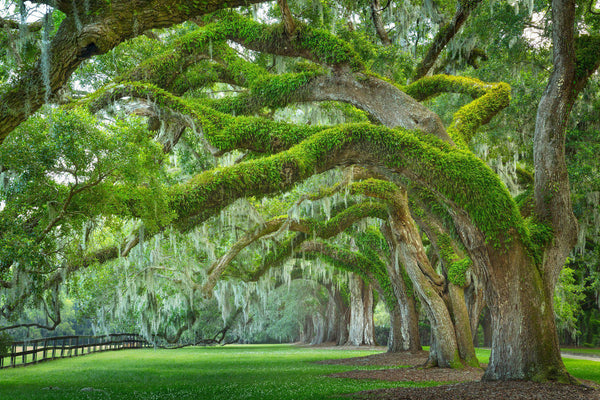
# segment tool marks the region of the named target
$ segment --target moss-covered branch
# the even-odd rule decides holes
[[[367,282],[372,284],[382,296],[385,303],[389,310],[393,309],[397,306],[398,300],[395,295],[384,263],[381,259],[370,257],[359,251],[352,251],[321,240],[311,240],[303,242],[299,247],[298,251],[305,254],[313,255],[319,258],[338,269],[356,274]]]
[[[167,2],[155,1],[134,2],[122,0],[85,2],[90,7],[86,10],[82,2],[68,2],[68,11],[57,32],[52,38],[48,49],[50,70],[46,75],[43,70],[43,63],[39,61],[21,70],[19,78],[8,87],[0,90],[0,143],[23,121],[38,110],[46,100],[56,94],[68,81],[72,74],[82,62],[98,54],[106,53],[123,41],[136,36],[150,29],[167,27],[223,8],[257,3],[262,0],[226,1],[216,0],[197,2],[175,0]],[[44,82],[43,76],[49,76],[49,82]]]
[[[202,133],[208,147],[215,155],[238,149],[243,149],[261,153],[275,153],[289,148],[316,133],[327,128],[316,126],[302,126],[273,121],[257,117],[234,116],[217,111],[201,102],[183,99],[153,85],[136,82],[124,82],[110,85],[83,100],[80,104],[88,107],[91,112],[96,112],[110,104],[125,97],[139,98],[152,103],[161,110],[179,115],[179,119],[190,128]]]
[[[290,223],[288,230],[302,233],[293,237],[294,238],[284,240],[275,250],[265,255],[256,269],[250,273],[250,280],[257,280],[262,276],[270,269],[278,266],[295,252],[303,242],[311,238],[329,239],[343,232],[353,224],[367,217],[378,218],[387,218],[387,208],[384,204],[373,202],[366,202],[356,204],[336,214],[330,219],[326,221],[319,221],[312,219],[301,219]]]
[[[468,95],[475,99],[461,108],[454,114],[453,119],[448,129],[448,133],[459,147],[467,148],[468,144],[478,128],[488,123],[496,114],[509,105],[510,99],[510,86],[505,83],[487,83],[471,78],[443,75],[437,75],[429,77],[425,77],[405,87],[404,90],[411,96],[420,101],[445,93],[460,93]]]

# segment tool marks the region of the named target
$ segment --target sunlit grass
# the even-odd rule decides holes
[[[24,368],[0,370],[0,399],[219,399],[319,399],[364,390],[397,386],[399,382],[371,381],[359,381],[351,379],[329,378],[324,375],[360,368],[354,366],[324,365],[314,364],[316,360],[363,356],[376,353],[372,351],[313,349],[282,345],[272,346],[234,346],[207,348],[190,348],[175,350],[155,350],[147,349],[100,353],[69,359],[58,360]],[[405,383],[404,386],[426,386],[434,383],[420,384]],[[52,386],[60,389],[44,389]],[[82,391],[85,387],[95,389]]]
[[[328,374],[356,369],[377,369],[390,367],[325,365],[315,364],[318,360],[364,356],[377,353],[373,351],[335,349],[307,348],[285,345],[251,345],[204,348],[190,348],[174,350],[159,350],[145,349],[98,353],[81,357],[48,362],[24,368],[0,370],[0,400],[23,399],[70,399],[147,399],[154,400],[173,399],[178,400],[195,399],[326,399],[338,398],[341,394],[373,389],[400,386],[426,386],[438,384],[434,382],[424,383],[410,383],[330,378]],[[600,382],[600,362],[565,359],[566,368],[576,377]],[[489,349],[477,349],[477,355],[481,363],[488,363],[490,353]],[[60,389],[47,389],[56,386]]]

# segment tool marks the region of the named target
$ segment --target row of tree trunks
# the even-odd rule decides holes
[[[304,343],[319,344],[326,342],[334,342],[338,345],[351,345],[355,346],[368,345],[375,345],[374,324],[374,300],[372,286],[357,275],[350,274],[349,282],[350,296],[350,303],[348,307],[338,288],[334,284],[328,285],[329,297],[324,316],[319,313],[306,316],[300,332],[300,341]]]

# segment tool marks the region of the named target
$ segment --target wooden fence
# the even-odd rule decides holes
[[[127,349],[153,347],[144,338],[136,334],[112,334],[103,336],[64,336],[13,342],[8,354],[0,355],[0,369],[4,368],[29,365],[45,361],[68,357],[73,357],[97,352]]]

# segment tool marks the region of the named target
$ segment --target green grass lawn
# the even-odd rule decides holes
[[[323,375],[355,369],[374,369],[374,367],[361,367],[313,364],[318,360],[370,355],[373,351],[335,349],[303,348],[286,345],[249,345],[203,348],[190,348],[174,350],[158,350],[146,349],[99,353],[82,357],[52,361],[29,367],[0,370],[0,400],[19,399],[147,399],[151,400],[166,399],[313,399],[334,398],[340,394],[379,388],[399,386],[400,382],[368,381],[358,381],[350,379],[329,378]],[[564,359],[568,370],[576,377],[593,380],[600,383],[600,362]],[[477,354],[483,364],[488,361],[490,350],[479,349]],[[61,388],[56,390],[44,389],[51,386]],[[82,391],[83,387],[96,389]],[[402,384],[406,386],[418,386],[415,384]]]
[[[228,399],[310,399],[329,398],[333,395],[371,389],[398,386],[398,383],[378,381],[358,381],[350,379],[328,378],[323,375],[355,369],[359,367],[313,364],[318,360],[369,355],[372,351],[310,349],[286,345],[251,345],[202,348],[189,348],[174,350],[158,350],[146,349],[99,353],[82,357],[52,361],[28,367],[0,370],[0,399],[151,399]],[[99,391],[80,391],[84,388],[93,388]],[[58,386],[57,390],[43,389],[51,386]]]

